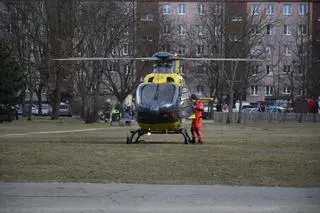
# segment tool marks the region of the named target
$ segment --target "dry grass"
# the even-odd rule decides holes
[[[207,125],[203,129],[207,145],[182,145],[182,137],[177,135],[155,135],[151,137],[144,137],[145,141],[140,144],[129,145],[125,144],[125,140],[128,127],[110,127],[105,124],[86,125],[75,119],[66,119],[58,121],[21,121],[0,125],[0,179],[4,181],[50,181],[97,182],[108,183],[113,182],[132,183],[213,184],[275,186],[320,187],[320,125],[312,123],[304,124],[259,123],[247,125]],[[30,132],[75,129],[84,129],[86,128],[107,128],[102,130],[83,132],[56,134],[2,135],[20,132]]]

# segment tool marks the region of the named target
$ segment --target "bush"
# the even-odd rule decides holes
[[[0,106],[0,123],[5,122],[11,122],[13,120],[13,116],[12,112],[9,107],[6,106],[2,104]]]

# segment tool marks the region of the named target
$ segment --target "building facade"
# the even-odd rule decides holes
[[[306,78],[309,72],[311,53],[312,55],[311,44],[312,17],[311,14],[313,4],[309,1],[271,1],[267,2],[257,1],[249,1],[247,5],[247,10],[249,14],[253,14],[259,17],[265,16],[269,22],[264,28],[263,37],[263,43],[262,47],[265,52],[262,57],[264,61],[259,68],[258,72],[262,77],[260,81],[254,82],[248,90],[247,97],[247,101],[251,102],[255,102],[267,100],[286,99],[292,99],[298,96],[306,95]]]
[[[320,33],[319,1],[300,1],[296,0],[266,1],[255,0],[239,1],[170,1],[158,1],[160,26],[158,50],[176,52],[180,55],[202,57],[202,56],[215,57],[219,56],[226,57],[243,57],[264,59],[263,63],[247,66],[242,64],[238,67],[240,75],[248,75],[247,88],[245,97],[248,102],[255,103],[260,101],[280,99],[293,99],[299,96],[308,96],[312,92],[310,87],[315,87],[310,80],[310,75],[319,80],[319,55]],[[203,26],[203,17],[210,15],[207,11],[213,12],[215,6],[216,13],[220,15],[220,27],[212,22],[218,29],[223,27],[224,34],[217,43],[222,44],[218,55],[212,53],[209,43],[210,38],[205,33],[210,33],[207,26]],[[201,66],[185,63],[186,79],[191,78],[191,91],[208,94],[208,89],[203,87],[206,73],[201,70]],[[252,31],[250,35],[244,31]],[[243,51],[240,54],[233,51]],[[236,91],[239,87],[235,83]],[[229,69],[226,64],[224,69]],[[250,50],[250,54],[245,53]]]

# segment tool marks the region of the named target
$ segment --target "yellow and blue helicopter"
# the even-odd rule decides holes
[[[157,52],[149,59],[155,61],[153,68],[153,72],[145,76],[143,82],[137,87],[135,100],[136,116],[136,120],[140,128],[129,133],[131,133],[127,138],[127,143],[137,143],[140,137],[146,134],[182,134],[184,138],[184,143],[190,143],[191,140],[185,127],[185,120],[193,116],[191,97],[184,79],[181,74],[180,58],[173,54],[166,52]],[[201,99],[204,100],[212,100],[210,99]]]
[[[180,57],[175,54],[160,51],[152,55],[152,57],[130,58],[126,57],[114,58],[76,58],[54,59],[57,60],[131,60],[154,61],[153,72],[144,77],[143,83],[139,84],[136,90],[135,105],[135,118],[140,128],[130,131],[127,137],[126,142],[127,144],[138,143],[140,137],[146,134],[183,134],[185,144],[192,143],[185,126],[185,120],[194,116],[192,109],[192,103],[190,97],[191,96],[181,72],[181,68],[180,64],[182,60],[199,61],[258,61],[254,59],[228,58],[192,58]],[[200,98],[204,102],[212,100],[212,98]]]

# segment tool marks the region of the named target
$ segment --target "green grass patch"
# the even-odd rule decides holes
[[[129,127],[110,127],[105,124],[86,125],[77,120],[67,119],[60,122],[54,121],[21,121],[14,123],[0,125],[0,132],[11,126],[18,132],[31,132],[57,130],[96,128],[103,127],[107,128],[102,130],[71,133],[51,134],[33,134],[21,136],[0,136],[0,179],[4,181],[45,181],[115,183],[153,183],[176,184],[209,184],[306,187],[320,187],[320,141],[319,124],[308,123],[303,126],[292,124],[285,124],[229,125],[207,125],[203,129],[206,145],[182,145],[182,137],[178,135],[154,135],[142,138],[146,140],[140,144],[126,145],[125,140]],[[42,123],[41,127],[33,123]],[[27,123],[29,128],[22,124]]]

